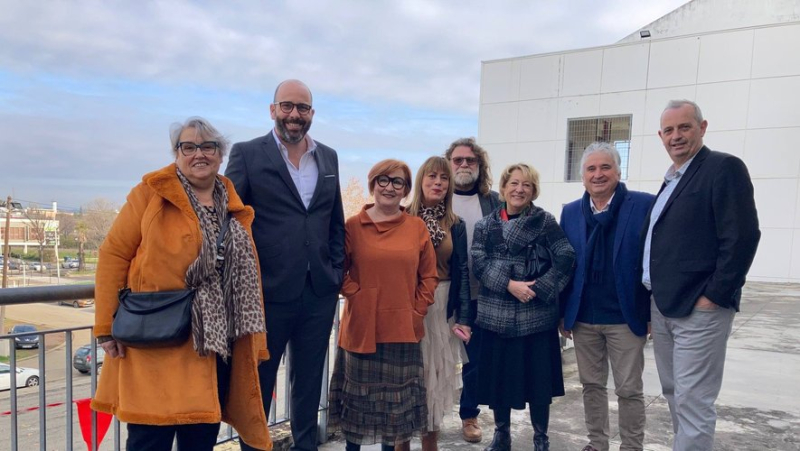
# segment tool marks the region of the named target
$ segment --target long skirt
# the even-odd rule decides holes
[[[375,353],[367,354],[353,353],[338,347],[329,394],[329,432],[341,430],[345,439],[356,444],[367,445],[378,443],[392,445],[409,441],[413,435],[420,435],[427,427],[426,393],[421,350],[419,343],[378,343]]]
[[[446,319],[450,285],[450,281],[440,281],[434,294],[434,304],[430,306],[424,320],[425,335],[420,343],[422,351],[426,390],[427,390],[428,424],[428,431],[439,431],[445,414],[452,411],[454,404],[454,393],[460,386],[461,378],[457,371],[457,365],[461,355],[465,354],[463,342],[451,332],[453,322]]]
[[[564,390],[560,342],[556,329],[541,332],[520,337],[503,337],[494,332],[483,329],[479,360],[478,381],[478,403],[487,405],[491,408],[503,408],[524,409],[526,404],[549,405],[553,397],[564,396]]]

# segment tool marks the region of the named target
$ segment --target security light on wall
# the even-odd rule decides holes
[[[640,37],[643,38],[647,38],[651,37],[651,34],[649,30],[644,30],[640,31]]]

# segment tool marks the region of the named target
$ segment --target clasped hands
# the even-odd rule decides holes
[[[516,299],[523,303],[527,303],[536,297],[536,293],[531,288],[535,283],[535,281],[518,281],[510,280],[508,284],[507,289]]]

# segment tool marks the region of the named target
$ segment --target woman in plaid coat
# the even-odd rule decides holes
[[[508,167],[502,173],[500,183],[501,206],[476,224],[471,252],[473,259],[473,272],[481,284],[476,324],[484,330],[478,373],[478,403],[489,405],[494,413],[496,427],[493,440],[485,451],[506,451],[511,449],[510,424],[510,409],[524,409],[528,403],[534,431],[534,450],[541,451],[550,449],[547,434],[551,397],[564,395],[559,338],[557,332],[559,318],[558,295],[571,278],[575,256],[573,249],[553,216],[532,203],[539,195],[539,176],[534,168],[520,163]]]

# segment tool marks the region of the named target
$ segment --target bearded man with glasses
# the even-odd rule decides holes
[[[466,224],[468,249],[472,246],[474,227],[477,222],[500,205],[498,192],[491,190],[492,182],[491,171],[486,151],[476,143],[475,138],[459,138],[452,143],[444,155],[451,164],[455,185],[455,191],[453,197],[453,210]],[[475,324],[472,329],[472,335],[466,346],[469,362],[462,367],[463,386],[460,401],[459,415],[462,420],[462,436],[468,442],[481,442],[482,432],[477,420],[480,411],[477,400],[477,384],[478,362],[481,339],[481,329]],[[472,260],[470,255],[468,262],[470,279],[470,299],[477,304],[480,285],[472,272]]]
[[[293,440],[292,450],[317,450],[317,412],[320,401],[324,362],[342,279],[345,233],[337,154],[333,149],[312,139],[308,134],[314,114],[311,91],[300,80],[287,80],[278,85],[270,109],[275,128],[265,136],[233,145],[226,172],[245,204],[252,206],[256,212],[253,234],[261,267],[270,360],[258,367],[265,411],[269,413],[278,367],[285,349],[289,347],[289,370],[287,375],[291,388],[291,425]],[[242,450],[254,449],[242,442]]]

